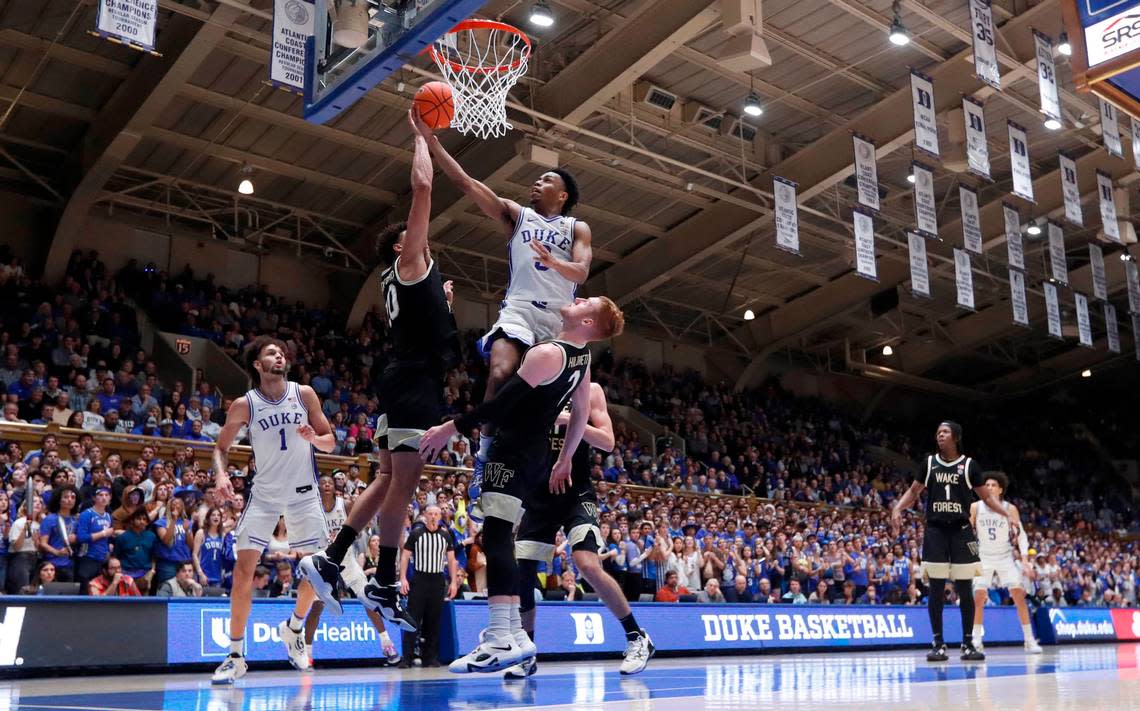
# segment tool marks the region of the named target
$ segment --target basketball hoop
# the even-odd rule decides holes
[[[508,24],[486,20],[467,20],[460,23],[430,46],[428,50],[453,92],[455,115],[450,125],[461,133],[484,138],[503,136],[512,127],[507,119],[505,104],[509,91],[526,71],[531,51],[531,42],[524,32]]]

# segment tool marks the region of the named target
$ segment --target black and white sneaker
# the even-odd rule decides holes
[[[339,597],[339,588],[340,574],[343,568],[332,561],[323,550],[301,559],[299,566],[303,578],[308,580],[312,586],[318,598],[324,605],[326,609],[338,615],[342,614],[342,607]]]
[[[966,643],[962,645],[960,659],[963,661],[984,661],[986,658],[984,653],[975,648],[972,643]]]
[[[929,662],[941,662],[948,661],[947,646],[941,642],[935,642],[926,657]]]
[[[362,604],[369,609],[379,612],[384,619],[396,623],[404,632],[416,632],[419,626],[404,607],[401,601],[397,584],[382,586],[373,577],[364,588],[364,594],[361,600]]]

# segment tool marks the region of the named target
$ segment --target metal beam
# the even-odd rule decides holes
[[[882,31],[885,37],[889,31],[893,20],[884,16],[871,9],[864,3],[851,0],[827,0],[832,4],[842,9],[873,27]],[[949,57],[941,49],[919,36],[912,36],[909,46],[937,62],[944,62]]]
[[[12,28],[5,28],[0,31],[0,44],[39,54],[47,52],[49,57],[74,66],[98,72],[119,79],[125,79],[131,71],[131,65],[113,60],[99,54],[80,50],[36,36],[24,33]]]
[[[95,110],[52,97],[40,94],[27,90],[21,91],[17,88],[5,85],[0,87],[0,102],[10,104],[18,99],[20,107],[26,107],[44,113],[85,123],[90,123],[95,120],[98,114]]]

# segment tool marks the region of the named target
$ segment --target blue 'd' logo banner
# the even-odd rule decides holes
[[[1077,4],[1082,26],[1090,25],[1122,12],[1132,7],[1140,4],[1140,0],[1078,0]]]
[[[830,647],[866,648],[879,646],[928,645],[933,640],[926,606],[816,606],[680,603],[676,604],[633,604],[633,609],[640,625],[648,631],[658,649],[672,651],[698,651]],[[541,653],[623,652],[626,643],[622,627],[601,603],[542,603],[537,606],[536,642]],[[487,625],[487,605],[477,602],[458,602],[451,605],[454,612],[454,632],[459,652],[465,652],[477,645],[479,632]],[[1021,642],[1022,634],[1014,607],[986,608],[984,622],[987,642]],[[960,612],[957,608],[947,607],[944,619],[945,640],[949,643],[961,642]]]
[[[1036,627],[1043,642],[1056,643],[1087,641],[1116,640],[1117,636],[1110,611],[1105,608],[1041,608],[1036,611]]]
[[[229,653],[229,609],[226,598],[171,602],[167,607],[168,651],[167,661],[171,664],[219,661]],[[339,616],[328,613],[322,616],[314,641],[313,650],[314,659],[379,659],[383,657],[379,635],[360,604],[346,600],[343,614]],[[251,614],[245,630],[245,656],[252,661],[284,661],[288,658],[277,631],[278,624],[290,616],[293,600],[270,601],[257,599],[252,606]],[[389,625],[388,630],[399,652],[401,641],[399,630]]]

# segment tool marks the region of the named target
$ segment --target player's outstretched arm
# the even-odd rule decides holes
[[[232,501],[235,496],[228,474],[228,451],[242,426],[249,424],[249,406],[246,395],[234,400],[227,412],[225,423],[220,430],[215,445],[212,456],[215,478],[215,487],[225,502]]]
[[[413,131],[414,148],[411,172],[412,203],[409,211],[404,246],[399,259],[399,277],[405,281],[415,281],[427,271],[428,227],[430,221],[433,175],[430,151],[423,132],[428,130],[413,108],[408,113],[408,119]]]
[[[499,222],[509,230],[513,230],[514,224],[521,211],[521,206],[514,201],[500,197],[486,185],[468,175],[459,164],[446,150],[435,136],[421,120],[415,131],[425,139],[432,155],[445,175],[466,195],[473,201],[486,216]]]
[[[327,453],[334,451],[336,447],[336,438],[322,410],[319,398],[311,387],[307,385],[299,386],[302,402],[308,412],[308,423],[298,426],[298,433],[318,450]]]
[[[902,513],[916,502],[920,494],[925,488],[924,484],[919,481],[914,481],[904,494],[896,503],[892,509],[891,516],[891,521],[892,525],[896,530],[901,527],[902,517]]]
[[[567,427],[562,449],[552,470],[549,482],[549,490],[554,493],[563,493],[572,483],[572,457],[582,440],[590,412],[590,371],[586,369],[583,378],[572,394],[571,417]]]
[[[587,424],[583,438],[590,446],[606,452],[612,452],[615,445],[615,437],[613,429],[612,420],[609,415],[604,391],[601,385],[597,383],[591,383],[590,392],[590,411]],[[568,424],[570,417],[569,412],[565,411],[558,416],[557,424],[563,426]]]

